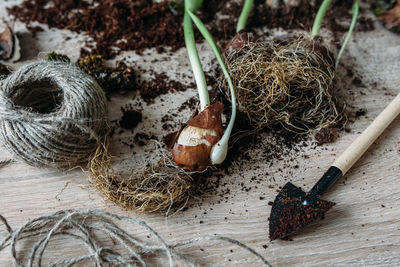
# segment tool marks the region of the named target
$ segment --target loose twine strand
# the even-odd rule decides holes
[[[0,138],[3,144],[15,157],[24,161],[33,166],[49,166],[64,169],[76,166],[86,161],[91,154],[95,151],[100,141],[108,131],[106,98],[103,91],[94,79],[72,64],[64,62],[36,62],[24,66],[11,74],[0,82]]]
[[[105,266],[148,266],[147,261],[155,257],[160,260],[163,256],[167,258],[169,266],[175,266],[180,262],[188,266],[196,266],[195,262],[177,251],[178,248],[199,242],[212,241],[224,241],[240,247],[254,255],[266,266],[270,266],[267,260],[251,248],[236,240],[221,236],[204,236],[196,237],[174,245],[170,245],[153,229],[144,221],[99,210],[61,210],[50,215],[38,217],[29,221],[17,230],[12,230],[6,219],[0,215],[0,220],[6,228],[7,234],[0,243],[0,252],[9,246],[13,266],[42,266],[43,255],[50,241],[58,237],[72,240],[85,246],[88,250],[88,254],[82,256],[66,258],[53,262],[48,266],[71,266],[79,263],[90,262],[96,267]],[[127,222],[133,225],[137,225],[148,231],[158,243],[153,244],[139,240],[118,226],[114,221]],[[18,242],[27,239],[35,241],[25,264],[22,256],[18,254],[16,247]],[[103,233],[102,237],[109,236],[115,244],[111,247],[101,245],[99,233]],[[120,253],[117,248],[125,248],[125,253]],[[63,239],[64,243],[68,241]]]

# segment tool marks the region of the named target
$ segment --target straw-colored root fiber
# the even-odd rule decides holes
[[[240,110],[246,113],[252,125],[257,129],[274,126],[279,124],[291,131],[301,133],[307,132],[311,130],[332,127],[342,120],[341,109],[333,95],[334,93],[332,88],[335,71],[331,62],[315,50],[312,43],[304,37],[295,42],[287,44],[279,44],[272,42],[249,42],[225,57],[235,88]]]
[[[100,191],[105,198],[128,210],[133,210],[141,212],[148,212],[163,211],[168,213],[171,208],[183,208],[191,195],[192,187],[192,179],[191,175],[175,165],[169,156],[165,156],[155,163],[132,170],[129,175],[123,175],[113,169],[110,155],[108,151],[108,141],[99,147],[89,163],[90,177],[90,181],[93,187]]]

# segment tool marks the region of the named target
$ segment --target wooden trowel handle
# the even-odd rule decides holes
[[[400,92],[395,99],[387,106],[369,126],[345,151],[333,164],[333,165],[341,170],[343,175],[351,168],[354,164],[366,151],[396,117],[400,112]]]

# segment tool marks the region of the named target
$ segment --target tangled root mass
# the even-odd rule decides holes
[[[112,166],[111,157],[108,151],[108,142],[105,142],[103,146],[99,146],[95,154],[89,162],[90,177],[90,181],[93,187],[100,191],[104,197],[123,208],[130,210],[135,210],[141,212],[145,212],[166,211],[168,213],[171,208],[183,208],[190,196],[192,191],[192,179],[191,175],[175,165],[170,156],[165,155],[158,161],[135,169],[128,175],[124,175],[120,172],[115,171]]]
[[[246,113],[253,127],[260,129],[267,127],[272,127],[279,124],[291,131],[298,133],[306,133],[314,129],[319,130],[325,128],[333,127],[343,119],[339,106],[333,95],[333,90],[332,86],[335,73],[331,58],[326,57],[315,48],[314,43],[305,37],[288,44],[280,44],[272,42],[247,42],[242,46],[226,56],[226,61],[235,87],[240,111]]]

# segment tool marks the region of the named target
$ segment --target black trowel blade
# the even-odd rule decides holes
[[[269,236],[271,240],[285,237],[301,229],[310,223],[322,217],[326,211],[330,209],[335,203],[318,199],[318,200],[313,203],[306,206],[302,204],[307,194],[300,188],[288,182],[282,189],[276,197],[271,210],[269,221]]]

